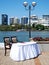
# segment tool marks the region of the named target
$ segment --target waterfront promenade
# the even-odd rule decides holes
[[[17,62],[13,61],[9,56],[10,51],[7,51],[7,55],[5,57],[4,54],[4,49],[2,48],[0,48],[0,65],[31,65],[29,64],[34,65],[49,65],[49,52],[42,52],[41,55],[40,55],[36,58],[35,59],[31,59],[23,61]]]
[[[0,65],[31,65],[29,64],[34,65],[49,65],[49,41],[46,42],[42,41],[41,43],[41,40],[38,44],[40,48],[41,52],[41,56],[40,54],[37,58],[33,59],[31,59],[23,61],[18,62],[14,61],[9,57],[10,51],[10,50],[7,51],[7,55],[5,57],[4,54],[4,44],[3,43],[1,44],[0,42]],[[39,43],[40,43],[40,44],[39,45]]]

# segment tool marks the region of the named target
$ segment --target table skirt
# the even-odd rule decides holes
[[[15,61],[19,61],[28,59],[37,57],[40,53],[40,50],[37,44],[25,45],[20,45],[20,46],[16,44],[13,44],[11,49],[10,54],[11,59],[13,59]]]

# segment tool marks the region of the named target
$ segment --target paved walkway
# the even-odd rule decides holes
[[[4,49],[0,49],[0,65],[49,65],[49,52],[41,52],[43,53],[36,58],[35,59],[31,59],[23,61],[18,62],[14,61],[9,57],[9,52],[11,51],[7,51],[7,56],[4,56]]]

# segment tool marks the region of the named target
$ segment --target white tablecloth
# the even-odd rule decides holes
[[[37,44],[35,43],[37,42],[25,42],[23,43],[16,43],[12,44],[11,50],[10,53],[10,58],[14,60],[15,61],[19,61],[27,59],[33,58],[39,55],[40,54],[40,50]]]

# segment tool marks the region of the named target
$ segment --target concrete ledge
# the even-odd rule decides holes
[[[43,52],[49,52],[49,41],[36,41],[39,46],[39,47],[42,53]]]
[[[49,44],[49,41],[35,41],[39,44]]]
[[[0,48],[4,48],[4,43],[0,43]]]

